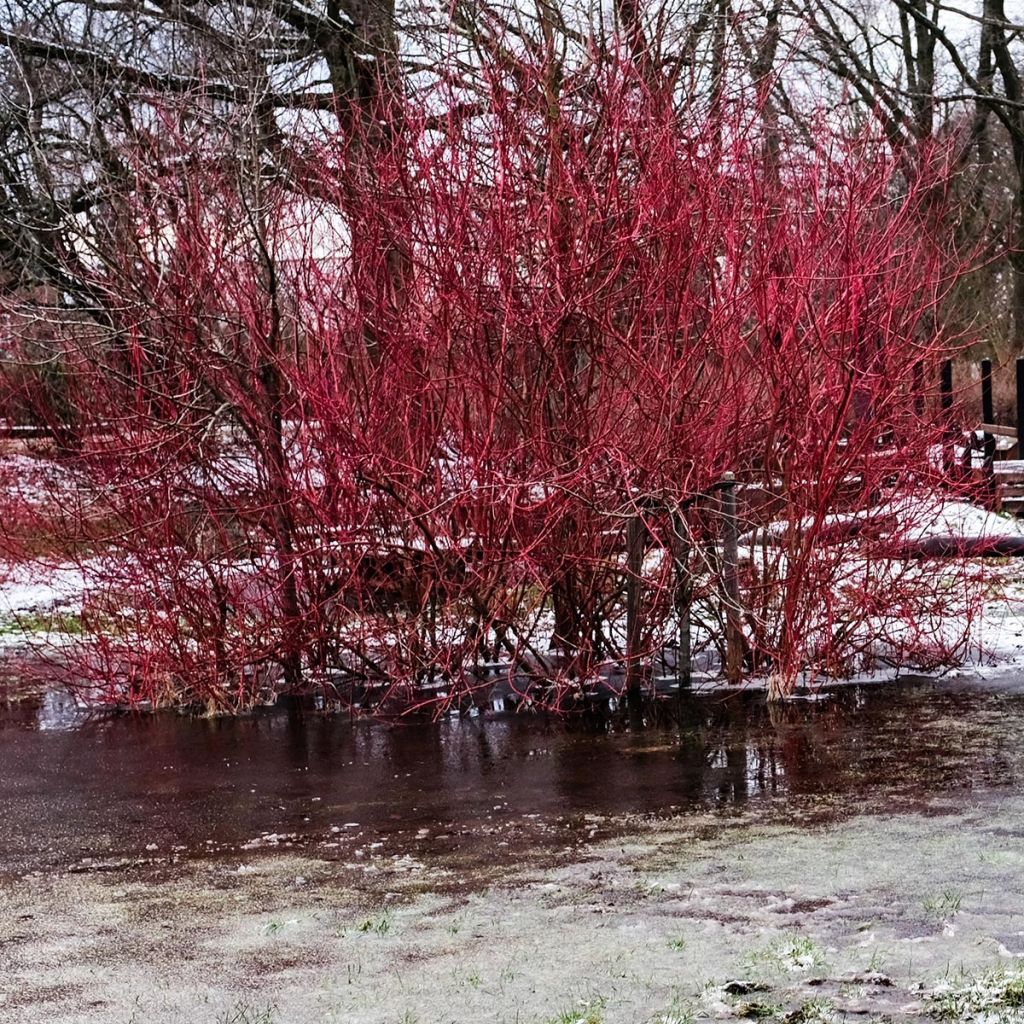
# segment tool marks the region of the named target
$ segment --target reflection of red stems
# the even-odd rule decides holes
[[[968,267],[941,229],[945,157],[937,149],[910,181],[878,140],[820,132],[812,142],[779,140],[768,167],[760,119],[684,106],[651,90],[646,71],[612,51],[551,93],[551,68],[524,55],[511,93],[496,74],[483,80],[478,117],[442,90],[404,101],[403,131],[392,138],[313,138],[288,173],[272,177],[201,157],[217,140],[178,135],[183,123],[167,112],[160,145],[192,156],[155,162],[143,151],[123,155],[137,176],[111,224],[68,263],[104,307],[100,318],[59,323],[60,368],[45,375],[4,363],[10,400],[58,433],[61,482],[42,503],[14,502],[4,513],[10,539],[59,533],[62,559],[80,563],[88,577],[84,638],[66,658],[68,679],[92,700],[121,703],[188,701],[223,710],[248,706],[270,690],[322,688],[328,695],[387,708],[456,704],[503,672],[522,691],[528,670],[553,686],[532,696],[565,709],[584,681],[618,663],[632,680],[678,632],[675,608],[690,601],[694,652],[725,657],[721,527],[712,490],[730,470],[737,475],[739,671],[770,676],[775,693],[791,690],[801,672],[850,674],[879,652],[896,663],[938,665],[956,658],[982,594],[964,565],[891,561],[877,545],[913,519],[943,481],[944,436],[935,392],[941,363],[957,346],[937,328],[942,300]],[[9,348],[30,365],[33,345],[14,326]],[[686,554],[681,580],[669,550]]]

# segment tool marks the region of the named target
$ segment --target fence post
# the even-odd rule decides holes
[[[942,364],[940,376],[940,399],[941,421],[943,425],[942,466],[944,475],[949,475],[955,463],[955,447],[953,441],[953,432],[951,422],[953,379],[953,369],[952,360],[947,360]]]
[[[986,357],[981,363],[982,422],[987,425],[994,424],[995,420],[992,381],[992,360]]]
[[[994,466],[996,451],[996,436],[985,432],[983,444],[983,459],[986,489],[989,507],[994,510],[999,510],[999,495]]]
[[[995,508],[997,498],[994,467],[996,448],[995,438],[989,431],[983,431],[983,471],[989,507]],[[992,379],[992,361],[988,357],[981,361],[982,424],[986,426],[994,424],[995,420]]]
[[[730,471],[723,475],[720,498],[723,535],[723,581],[726,610],[726,678],[729,683],[735,685],[742,681],[743,667],[743,645],[739,614],[738,543],[738,530],[735,487],[735,475]]]
[[[640,611],[640,586],[643,556],[643,541],[646,528],[640,515],[633,515],[627,523],[626,580],[626,679],[627,701],[631,710],[639,710],[641,689],[640,654],[641,616]]]
[[[1024,357],[1018,357],[1016,361],[1016,418],[1017,440],[1017,458],[1021,460],[1024,447],[1022,443],[1022,432],[1024,432]]]
[[[675,586],[674,595],[678,629],[676,676],[680,691],[691,688],[692,683],[692,671],[691,667],[692,655],[690,609],[692,597],[692,589],[689,571],[690,543],[688,525],[684,512],[680,510],[672,515],[673,537],[673,553],[675,572]]]

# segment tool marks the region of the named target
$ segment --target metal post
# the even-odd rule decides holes
[[[721,507],[723,542],[723,579],[726,619],[726,679],[731,684],[738,684],[742,681],[743,667],[743,644],[739,613],[740,609],[738,567],[738,530],[735,488],[735,475],[730,471],[723,475],[720,501]]]

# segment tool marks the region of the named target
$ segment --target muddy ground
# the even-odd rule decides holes
[[[7,879],[0,895],[0,1020],[22,1023],[69,1021],[93,1024],[379,1022],[663,1022],[740,1017],[784,1020],[915,1020],[944,1009],[928,993],[1012,964],[1024,950],[1024,799],[1007,792],[937,799],[918,813],[887,816],[884,809],[823,825],[732,822],[714,814],[621,823],[619,835],[587,838],[557,854],[553,868],[509,860],[465,870],[441,857],[417,859],[355,840],[331,852],[319,848],[273,853],[266,845],[233,857],[166,863],[157,854],[145,865],[101,863]]]

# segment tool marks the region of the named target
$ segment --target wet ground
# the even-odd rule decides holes
[[[310,1022],[654,1022],[751,1017],[785,1020],[915,1020],[937,1011],[937,987],[963,970],[981,978],[1024,953],[1024,686],[1009,680],[982,688],[956,680],[838,689],[825,699],[768,708],[760,697],[704,698],[666,708],[659,723],[631,731],[617,721],[554,723],[518,715],[402,725],[357,724],[295,708],[234,720],[196,720],[174,715],[81,719],[53,695],[10,701],[0,715],[0,1021],[303,1024]],[[1011,1004],[989,1024],[1021,1020]]]

